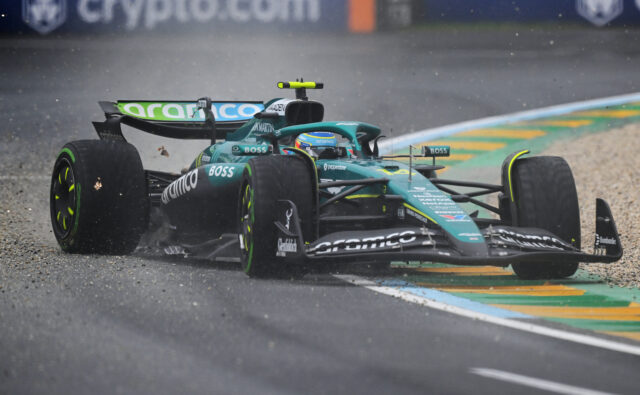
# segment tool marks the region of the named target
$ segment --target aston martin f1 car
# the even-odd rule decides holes
[[[504,159],[500,185],[440,178],[435,158],[450,155],[448,146],[425,146],[420,153],[387,157],[380,155],[381,129],[364,122],[323,122],[324,106],[307,98],[307,89],[323,88],[322,83],[295,81],[278,83],[278,87],[295,89],[296,98],[246,102],[214,101],[207,97],[192,101],[135,101],[99,102],[107,120],[93,123],[100,140],[73,141],[64,146],[54,164],[50,193],[51,216],[54,233],[63,251],[75,253],[124,254],[133,252],[139,244],[156,246],[165,253],[190,255],[212,260],[239,261],[245,273],[257,277],[302,275],[312,266],[335,262],[388,264],[393,261],[415,261],[470,265],[511,266],[520,278],[559,278],[574,275],[580,262],[614,262],[622,257],[622,247],[610,208],[602,198],[596,201],[596,235],[593,254],[582,252],[578,200],[574,180],[568,164],[560,157],[526,157],[527,151],[516,152]],[[210,143],[181,174],[144,169],[138,151],[123,137],[122,124],[159,136],[181,139],[208,139]],[[321,146],[299,144],[299,137],[320,132],[333,143]],[[490,205],[484,196],[497,193],[497,204]],[[462,203],[478,206],[479,210],[465,212]]]

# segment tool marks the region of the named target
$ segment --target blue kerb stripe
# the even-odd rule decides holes
[[[414,285],[405,281],[397,280],[385,280],[383,281],[376,281],[382,286],[394,288],[398,290],[446,304],[480,313],[502,318],[525,319],[534,317],[513,311],[499,308],[470,300],[465,298],[452,295],[448,293]]]

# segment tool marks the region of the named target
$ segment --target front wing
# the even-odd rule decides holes
[[[478,239],[484,241],[485,248],[473,248],[467,254],[449,242],[449,236],[442,230],[423,227],[403,227],[363,231],[350,231],[338,232],[326,235],[311,243],[305,244],[301,231],[300,222],[295,204],[287,200],[278,201],[278,220],[274,223],[278,232],[277,243],[277,257],[294,262],[308,261],[355,262],[390,261],[394,260],[407,261],[423,261],[467,265],[488,265],[507,266],[512,263],[525,262],[556,262],[563,263],[586,262],[597,262],[610,263],[620,259],[623,250],[611,211],[607,203],[601,199],[596,200],[596,234],[593,254],[586,253],[559,238],[550,232],[541,229],[506,226],[490,226],[481,230]]]

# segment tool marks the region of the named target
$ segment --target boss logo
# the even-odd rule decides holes
[[[263,146],[247,146],[243,147],[243,151],[244,153],[255,154],[264,154],[268,152],[269,152],[269,147],[265,145]]]
[[[224,177],[229,178],[233,177],[235,168],[232,166],[224,166],[220,165],[218,166],[214,165],[209,168],[209,174],[208,172],[209,177]]]

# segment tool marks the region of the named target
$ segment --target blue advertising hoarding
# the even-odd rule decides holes
[[[139,31],[199,31],[236,28],[291,30],[346,29],[346,0],[12,0],[0,2],[0,33],[28,33],[37,32],[41,34],[76,32],[116,32]]]
[[[180,32],[252,30],[303,31],[342,31],[367,32],[405,27],[412,23],[489,22],[534,22],[581,23],[599,26],[621,26],[640,25],[640,0],[2,0],[0,4],[0,33],[21,34],[79,33],[164,31]],[[362,29],[362,20],[368,27]]]
[[[550,21],[561,22],[565,21],[590,23],[597,26],[611,25],[615,26],[640,24],[640,0],[477,0],[422,0],[421,19],[426,22],[470,22],[485,21],[508,22],[543,22]]]

